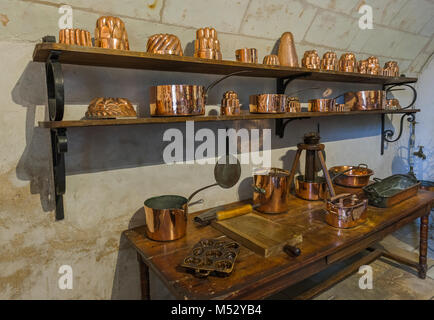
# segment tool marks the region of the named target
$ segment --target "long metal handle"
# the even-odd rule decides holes
[[[208,91],[214,87],[216,85],[222,81],[228,78],[239,74],[248,73],[253,72],[249,70],[245,70],[243,71],[238,71],[227,75],[213,82],[207,87],[206,86],[205,94],[206,98],[208,95]]]
[[[288,245],[285,245],[283,249],[284,252],[290,256],[297,257],[301,255],[301,251],[300,248]]]

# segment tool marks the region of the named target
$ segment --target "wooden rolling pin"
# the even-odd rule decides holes
[[[232,209],[224,210],[219,210],[219,208],[210,210],[201,214],[194,218],[194,221],[198,223],[203,225],[207,225],[211,223],[211,221],[215,220],[219,221],[232,218],[250,213],[259,206],[257,205],[253,206],[249,204]]]

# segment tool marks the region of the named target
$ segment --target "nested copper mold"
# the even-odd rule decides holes
[[[253,48],[242,48],[244,49],[239,49],[235,51],[236,60],[240,62],[249,63],[258,63],[257,49]]]
[[[278,66],[280,65],[280,61],[278,56],[276,55],[266,55],[263,60],[263,64],[267,65],[271,65]]]
[[[217,31],[213,28],[206,27],[196,30],[195,51],[194,56],[199,58],[219,60],[222,60],[222,56],[221,52],[220,43],[217,37]]]
[[[355,53],[346,53],[342,55],[339,61],[339,71],[344,72],[357,72],[358,70],[356,56],[353,54]]]
[[[287,212],[289,208],[289,198],[291,181],[289,179],[291,174],[286,170],[275,168],[265,168],[263,169],[257,169],[254,174],[254,184],[253,203],[258,206],[256,210],[263,213],[275,214]]]
[[[311,51],[307,51],[304,53],[304,57],[302,59],[302,66],[309,69],[320,69],[321,65],[321,60],[316,50],[309,50]]]
[[[73,45],[75,45],[91,47],[93,46],[91,37],[90,32],[80,29],[63,29],[59,30],[59,43]]]
[[[339,70],[339,65],[337,56],[335,52],[333,52],[329,51],[324,54],[322,59],[321,62],[321,68],[322,70],[337,71]]]
[[[157,54],[167,54],[172,55],[183,56],[183,52],[180,40],[177,36],[170,34],[155,34],[148,39],[147,46],[147,52]]]
[[[382,75],[383,72],[381,66],[380,66],[378,58],[372,56],[368,58],[369,59],[359,61],[358,66],[359,73],[365,74],[376,75]]]
[[[384,67],[383,70],[383,75],[386,76],[395,77],[399,77],[399,67],[397,62],[395,61],[389,61],[387,62],[386,62]]]
[[[357,226],[366,222],[367,218],[367,211],[368,201],[367,199],[361,200],[355,195],[347,194],[343,194],[338,196],[331,200],[327,201],[327,207],[326,222],[330,225],[334,227],[343,229],[352,228]]]
[[[133,117],[137,116],[136,112],[134,108],[129,100],[124,98],[106,98],[100,97],[92,100],[90,104],[86,113],[86,118],[112,118]]]
[[[221,115],[225,115],[229,116],[234,115],[239,115],[241,111],[240,108],[240,104],[237,93],[233,91],[228,91],[224,93],[221,103]]]
[[[124,22],[120,18],[116,17],[108,16],[103,16],[98,19],[96,23],[95,36],[95,46],[97,47],[113,49],[129,50],[129,44],[128,37]]]
[[[351,109],[353,111],[376,110],[382,110],[386,103],[386,95],[385,91],[377,90],[366,90],[368,91],[351,92],[345,93],[345,103],[346,107]]]
[[[287,112],[287,96],[283,94],[260,94],[258,95],[254,95],[250,96],[250,113],[283,113]]]
[[[203,115],[205,114],[206,90],[204,86],[190,85],[161,85],[159,86],[154,86],[150,88],[150,110],[151,116],[188,116]]]

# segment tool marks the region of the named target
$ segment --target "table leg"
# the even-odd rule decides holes
[[[426,215],[421,217],[420,236],[420,240],[419,261],[419,276],[422,280],[426,278],[427,268],[427,259],[428,237],[428,232],[429,216],[430,212],[429,211]]]
[[[141,292],[141,296],[142,300],[151,300],[150,296],[149,275],[149,270],[148,266],[144,263],[142,257],[137,252],[137,259],[139,264],[140,280]]]

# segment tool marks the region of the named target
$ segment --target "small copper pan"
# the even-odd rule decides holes
[[[348,187],[361,188],[367,186],[369,182],[371,176],[374,175],[374,171],[368,168],[367,164],[360,164],[357,166],[339,166],[330,168],[329,171],[333,181],[337,184],[343,186]]]

